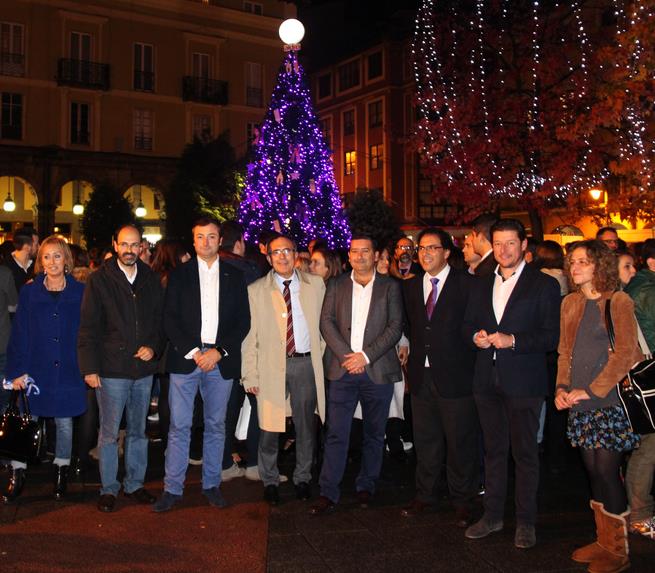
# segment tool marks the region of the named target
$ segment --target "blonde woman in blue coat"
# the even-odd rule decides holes
[[[28,379],[32,379],[39,389],[39,393],[33,392],[28,396],[32,416],[54,417],[56,425],[56,449],[54,462],[54,498],[60,501],[65,495],[72,448],[73,418],[86,410],[85,386],[79,370],[76,352],[81,303],[84,285],[76,281],[68,274],[73,267],[71,252],[66,242],[60,237],[50,236],[41,243],[36,259],[34,280],[22,287],[7,351],[6,379],[13,381],[13,389],[25,389]],[[3,503],[11,503],[19,496],[24,486],[26,464],[12,460],[9,481],[3,495]]]

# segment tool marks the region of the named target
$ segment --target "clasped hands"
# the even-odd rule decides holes
[[[559,388],[556,393],[555,400],[555,405],[558,410],[566,409],[576,405],[583,400],[589,400],[590,398],[589,394],[584,389],[575,389],[567,391],[562,388]]]
[[[513,344],[513,336],[509,334],[505,334],[500,332],[489,334],[484,330],[479,330],[475,335],[473,339],[474,343],[478,348],[485,349],[489,348],[492,346],[497,349],[502,349],[511,348]]]

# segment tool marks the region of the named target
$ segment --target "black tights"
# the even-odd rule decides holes
[[[587,449],[581,448],[582,459],[590,480],[593,499],[603,504],[607,512],[619,515],[627,509],[627,497],[620,476],[620,467],[625,453],[601,448],[595,449]]]

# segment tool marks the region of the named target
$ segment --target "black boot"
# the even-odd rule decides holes
[[[20,495],[24,486],[25,480],[25,470],[22,468],[16,468],[10,467],[9,472],[10,474],[8,483],[1,500],[6,504],[11,503],[17,499]]]
[[[65,496],[67,488],[67,484],[69,472],[69,465],[64,465],[60,466],[55,464],[53,477],[54,479],[54,499],[58,501],[62,501]]]

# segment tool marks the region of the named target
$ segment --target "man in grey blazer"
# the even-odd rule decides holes
[[[325,359],[326,375],[329,381],[327,397],[327,433],[325,443],[323,464],[319,480],[321,496],[309,512],[316,516],[333,510],[340,497],[340,485],[346,464],[351,423],[357,403],[361,401],[363,416],[363,439],[361,469],[356,481],[357,498],[361,507],[368,507],[382,464],[385,428],[394,384],[402,379],[401,370],[395,347],[401,336],[403,319],[402,297],[399,283],[392,278],[376,274],[375,269],[378,253],[373,240],[369,236],[353,235],[348,256],[353,272],[331,280],[328,285],[321,315],[321,332],[327,344]]]

